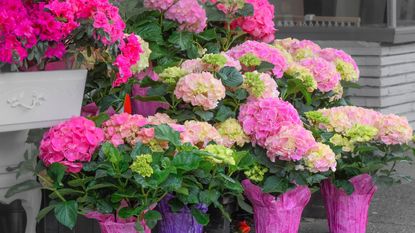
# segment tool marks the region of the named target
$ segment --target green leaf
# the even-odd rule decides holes
[[[199,196],[200,202],[204,204],[209,205],[212,203],[216,203],[219,198],[221,194],[216,190],[205,190],[201,192],[200,191]]]
[[[99,127],[101,126],[103,122],[107,121],[109,118],[108,114],[104,113],[100,113],[99,115],[91,117],[91,120],[95,122],[96,126]]]
[[[182,185],[182,179],[179,177],[172,175],[167,178],[167,179],[161,186],[162,188],[168,192],[173,192],[179,189]]]
[[[177,212],[184,208],[185,206],[179,199],[175,198],[174,198],[170,200],[169,199],[168,205],[169,203],[170,208],[172,211],[173,212]]]
[[[63,189],[59,189],[58,191],[61,196],[72,195],[78,194],[80,195],[84,194],[84,192],[77,190],[69,188],[65,188]],[[56,192],[52,192],[49,196],[49,198],[55,199],[58,198],[57,192],[55,191]]]
[[[135,224],[135,229],[140,233],[144,233],[145,231],[144,227],[143,227],[140,219],[137,219],[136,223]]]
[[[145,24],[139,27],[135,30],[135,33],[140,36],[143,40],[147,41],[158,42],[163,42],[163,37],[162,33],[161,28],[157,23],[147,23],[149,24]]]
[[[76,201],[72,200],[71,201],[61,202],[57,204],[56,205],[54,211],[56,219],[63,225],[69,228],[69,229],[73,229],[76,224],[77,220],[77,215],[78,205]]]
[[[212,4],[206,4],[205,7],[206,14],[208,17],[208,21],[214,22],[216,21],[221,22],[226,21],[226,16],[222,11],[218,10],[216,6]]]
[[[348,195],[352,195],[355,190],[353,185],[350,181],[346,180],[334,180],[333,183],[337,188],[343,189],[346,193]]]
[[[270,176],[265,180],[264,185],[262,189],[263,192],[268,193],[284,193],[288,190],[289,186],[289,185],[288,181],[280,177],[276,176]]]
[[[173,164],[177,169],[181,169],[187,171],[195,170],[199,165],[201,161],[201,158],[193,153],[191,152],[185,151],[181,151],[183,152],[179,152],[173,159],[172,162]]]
[[[193,216],[199,224],[204,225],[204,226],[208,224],[209,222],[209,216],[205,213],[201,212],[198,208],[194,207],[192,207],[191,210],[191,212]]]
[[[112,213],[114,209],[113,208],[111,205],[111,204],[104,200],[98,200],[97,204],[97,208],[100,213],[108,214]]]
[[[249,213],[252,214],[253,214],[253,210],[252,206],[251,206],[247,203],[245,201],[245,197],[244,199],[243,195],[238,195],[237,198],[238,205],[244,210]]]
[[[205,41],[211,41],[216,39],[217,38],[216,29],[214,28],[210,29],[208,29],[204,31],[203,32],[196,35],[199,38]]]
[[[248,16],[252,16],[254,13],[254,9],[253,5],[249,3],[245,3],[243,8],[237,11],[236,15],[239,16],[247,17]]]
[[[235,112],[230,108],[224,105],[220,106],[218,111],[215,116],[215,120],[222,122],[229,118],[234,118],[235,116]]]
[[[48,176],[54,181],[55,186],[60,186],[63,178],[65,174],[67,167],[59,163],[54,163],[48,168],[47,172]]]
[[[8,189],[5,195],[5,198],[9,198],[19,193],[34,189],[37,189],[43,187],[37,181],[33,180],[28,180],[23,182],[22,182],[13,186]]]
[[[239,89],[237,89],[235,93],[235,97],[239,100],[241,101],[245,100],[248,96],[248,92],[245,89],[241,88]]]
[[[275,66],[271,63],[263,61],[257,68],[258,73],[259,72],[263,72],[262,73],[264,72],[271,71],[274,67]]]
[[[221,80],[224,85],[230,87],[236,87],[240,86],[243,82],[243,78],[242,74],[235,68],[226,66],[219,70],[219,71],[217,74],[217,75]]]
[[[162,218],[161,214],[157,211],[153,210],[150,210],[145,213],[144,218],[147,226],[152,229],[153,228],[154,228],[158,221],[162,219]]]
[[[151,87],[159,85],[163,84],[162,83],[158,81],[154,81],[153,79],[148,76],[147,76],[141,80],[140,83],[140,87]]]
[[[55,205],[50,205],[46,207],[41,210],[38,214],[36,218],[36,221],[39,222],[50,212],[55,208]]]
[[[155,132],[155,138],[161,140],[171,142],[174,146],[178,146],[181,145],[180,134],[180,133],[172,129],[169,125],[165,124],[160,125],[154,126]]]
[[[214,114],[213,113],[208,111],[196,110],[195,113],[196,115],[200,116],[203,121],[210,121],[214,116]]]
[[[186,53],[189,59],[195,59],[199,57],[199,51],[197,47],[192,43],[192,45],[191,43],[187,49],[186,48]]]
[[[183,31],[176,31],[172,33],[172,35],[168,38],[168,42],[172,43],[174,45],[182,50],[184,50],[189,49],[193,42],[193,34],[189,32]]]

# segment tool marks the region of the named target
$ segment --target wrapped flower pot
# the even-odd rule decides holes
[[[243,184],[245,192],[245,196],[249,199],[253,206],[254,211],[255,231],[258,233],[297,233],[299,228],[302,212],[309,201],[311,196],[311,193],[309,188],[305,186],[299,186],[277,197],[275,197],[267,193],[263,193],[260,187],[253,184],[248,180],[244,180]]]
[[[329,228],[331,233],[365,233],[368,220],[368,210],[373,196],[377,189],[377,188],[373,182],[372,177],[366,174],[356,176],[350,179],[350,181],[353,185],[355,190],[352,195],[347,195],[343,190],[339,189],[328,180],[327,180],[322,183],[321,190],[324,200],[328,220]]]

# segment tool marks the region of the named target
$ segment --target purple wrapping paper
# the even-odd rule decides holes
[[[171,195],[167,195],[163,200],[159,202],[157,206],[157,210],[162,214],[162,219],[158,223],[158,233],[203,233],[203,226],[198,223],[197,222],[192,215],[190,210],[187,206],[178,212],[172,212],[168,203],[169,200],[174,197]],[[204,205],[200,205],[198,208],[203,212],[207,213],[207,207]]]
[[[368,211],[370,203],[377,188],[373,182],[372,177],[366,173],[352,178],[350,181],[353,185],[356,191],[351,195],[347,195],[343,190],[337,188],[328,180],[322,181],[321,190],[324,200],[328,220],[329,228],[331,233],[365,233],[368,220]]]
[[[151,101],[147,102],[142,101],[132,98],[132,105],[133,113],[142,115],[146,117],[151,116],[155,114],[159,108],[163,108],[166,109],[170,106],[168,104],[155,101]],[[158,75],[150,68],[145,71],[139,73],[137,78],[140,80],[147,76],[151,78],[153,80],[158,80]],[[132,91],[132,97],[137,96],[146,96],[147,94],[148,88],[143,88],[138,85],[134,85]]]
[[[298,233],[302,213],[304,209],[311,197],[311,192],[309,188],[305,186],[299,186],[281,195],[276,198],[269,194],[262,192],[261,188],[253,184],[248,180],[244,180],[242,183],[245,195],[253,205],[255,226],[256,233]]]

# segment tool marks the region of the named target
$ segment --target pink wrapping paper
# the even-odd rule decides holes
[[[256,233],[297,233],[299,228],[302,212],[309,201],[311,197],[311,192],[309,188],[305,186],[299,186],[281,195],[276,198],[269,194],[262,192],[261,188],[253,184],[248,180],[244,180],[242,184],[244,188],[245,195],[253,205],[255,226]]]
[[[136,99],[132,99],[132,105],[133,113],[142,115],[146,117],[151,116],[155,114],[159,108],[162,108],[166,109],[170,106],[167,104],[155,101],[144,102]],[[150,68],[145,71],[139,73],[137,78],[140,80],[148,76],[149,77],[153,80],[158,80],[158,75]],[[143,88],[138,85],[134,85],[132,91],[132,96],[146,96],[147,94],[148,88]]]
[[[135,228],[136,217],[131,217],[127,219],[118,218],[112,214],[104,214],[97,212],[93,211],[95,212],[90,212],[84,215],[88,218],[97,220],[100,226],[101,232],[102,233],[138,233]],[[140,222],[143,227],[145,233],[151,233],[151,229],[147,226],[144,220]],[[126,202],[123,201],[120,206],[120,209],[128,206]],[[156,206],[154,206],[150,209],[152,209]],[[117,210],[117,214],[118,216],[118,212]]]
[[[364,174],[352,178],[350,181],[353,185],[356,191],[351,195],[347,195],[343,190],[337,188],[328,180],[324,181],[321,186],[321,190],[324,200],[328,220],[329,228],[331,233],[365,233],[368,220],[368,211],[370,203],[377,188],[373,182],[372,177],[366,174]]]

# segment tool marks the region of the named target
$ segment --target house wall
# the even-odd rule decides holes
[[[354,57],[360,68],[361,76],[359,83],[362,88],[351,90],[348,94],[351,98],[352,103],[359,106],[374,108],[384,113],[391,113],[406,116],[413,127],[415,127],[415,43],[402,44],[398,45],[365,42],[349,41],[316,41],[323,47],[330,47],[343,49]]]

